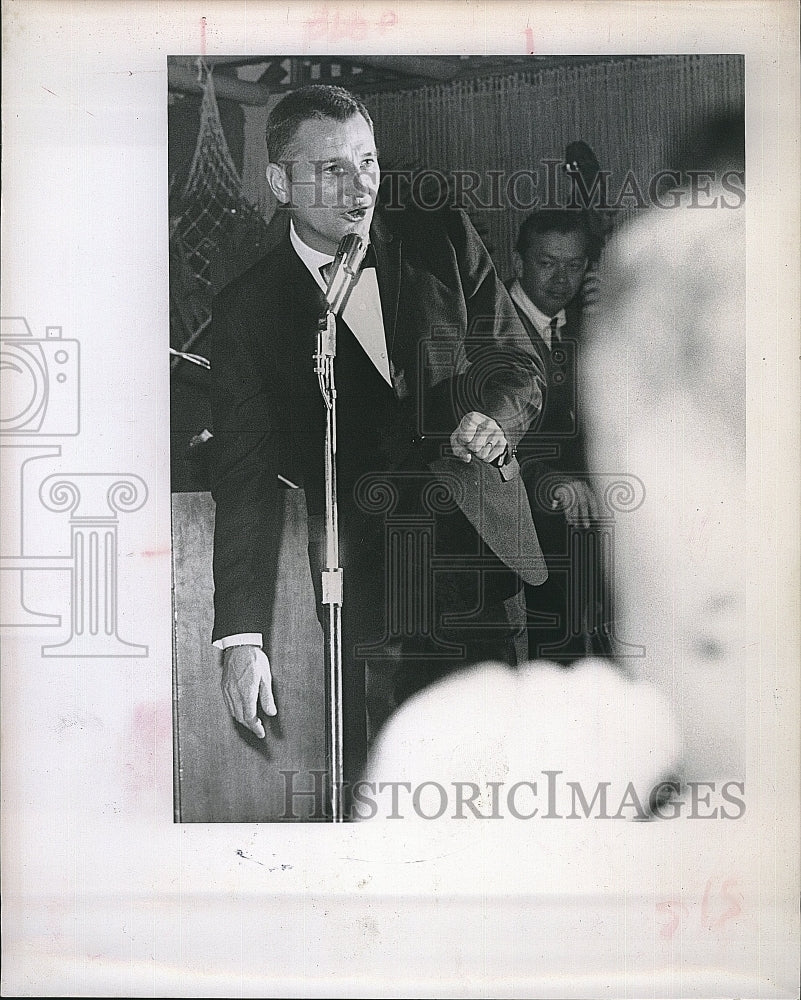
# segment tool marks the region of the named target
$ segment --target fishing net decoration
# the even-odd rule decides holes
[[[185,351],[194,345],[209,323],[212,294],[233,277],[232,260],[243,256],[254,259],[266,241],[267,226],[262,216],[243,195],[241,178],[232,158],[222,126],[214,87],[213,72],[203,60],[198,60],[198,70],[203,89],[197,144],[186,181],[179,193],[172,193],[170,208],[171,311],[182,329],[177,346]]]

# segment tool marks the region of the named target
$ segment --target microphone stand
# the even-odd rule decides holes
[[[322,603],[328,607],[328,630],[325,653],[328,676],[328,734],[331,751],[332,788],[331,793],[332,819],[334,823],[344,822],[344,746],[342,640],[341,626],[343,593],[343,572],[339,564],[339,538],[336,472],[337,433],[334,364],[336,353],[336,316],[343,307],[367,248],[359,236],[349,233],[340,243],[325,295],[326,306],[318,324],[317,349],[314,355],[314,369],[326,408],[326,426],[324,452],[326,545],[324,567],[322,571]]]
[[[326,406],[326,426],[324,452],[325,492],[325,563],[322,573],[322,603],[328,607],[328,631],[326,645],[326,659],[329,692],[328,717],[329,740],[332,758],[332,778],[331,801],[333,822],[340,823],[344,821],[343,787],[344,783],[344,748],[342,693],[342,644],[341,627],[343,575],[339,562],[338,513],[336,481],[336,391],[334,373],[334,360],[336,353],[336,318],[330,307],[326,309],[318,324],[317,350],[314,356],[315,368],[321,393]]]

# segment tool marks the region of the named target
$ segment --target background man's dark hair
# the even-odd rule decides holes
[[[676,158],[677,169],[684,171],[696,170],[709,171],[733,171],[745,174],[745,128],[744,115],[742,109],[737,113],[721,114],[706,118],[697,125],[690,136],[680,148]]]
[[[516,251],[522,255],[528,250],[534,236],[555,232],[564,234],[576,232],[584,238],[586,256],[592,264],[599,259],[603,245],[603,238],[598,230],[598,226],[587,212],[568,209],[541,209],[528,216],[520,227],[516,244]]]
[[[367,109],[360,99],[343,88],[329,85],[313,85],[298,89],[284,97],[269,114],[266,127],[266,142],[271,162],[278,162],[282,159],[301,124],[307,120],[328,118],[340,121],[346,121],[356,114],[361,114],[372,130],[373,122]]]

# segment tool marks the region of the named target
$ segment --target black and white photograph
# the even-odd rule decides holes
[[[659,800],[683,796],[689,775],[743,782],[744,744],[735,723],[745,715],[741,632],[745,582],[720,571],[734,567],[744,483],[745,405],[744,248],[746,192],[744,58],[734,54],[582,57],[177,57],[169,61],[171,368],[178,817],[180,821],[359,820],[384,808],[366,768],[398,782],[368,755],[393,757],[435,696],[451,723],[440,733],[429,731],[418,783],[433,752],[453,759],[452,780],[468,780],[458,749],[476,719],[459,717],[465,704],[517,687],[533,713],[557,718],[594,752],[597,699],[646,698],[631,745],[615,747],[618,781],[640,751],[645,782],[629,805],[640,819],[658,816]],[[515,741],[514,723],[501,715],[471,734],[475,740]],[[566,747],[533,740],[528,765],[560,763]],[[654,462],[683,470],[685,508]],[[425,806],[413,786],[408,808],[451,809],[443,789]],[[723,457],[714,491],[706,491],[710,451]],[[720,535],[707,528],[703,554],[694,552],[696,533],[715,514]],[[653,612],[654,594],[664,586],[671,622]],[[489,791],[469,781],[475,814]]]
[[[486,3],[70,0],[4,0],[3,300],[0,327],[3,995],[18,996],[795,997],[799,974],[799,357],[799,10],[785,1]]]

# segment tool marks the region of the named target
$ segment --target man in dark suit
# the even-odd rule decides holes
[[[265,732],[256,710],[276,715],[266,644],[280,537],[279,475],[304,486],[309,520],[309,557],[319,605],[322,542],[324,407],[312,361],[328,266],[345,234],[359,233],[372,248],[337,322],[338,478],[342,566],[344,570],[343,639],[346,779],[355,778],[364,754],[364,661],[399,639],[402,657],[395,686],[398,701],[446,671],[480,658],[514,660],[515,625],[508,615],[523,579],[539,582],[546,575],[513,452],[540,405],[542,380],[538,359],[483,245],[461,212],[375,211],[380,176],[371,119],[362,102],[339,87],[315,86],[293,92],[276,105],[267,124],[268,182],[289,218],[288,232],[273,251],[221,294],[213,308],[212,401],[215,446],[212,491],[216,504],[214,555],[215,603],[214,642],[224,648],[222,689],[232,717],[261,738]]]
[[[582,547],[579,567],[570,540],[580,531],[589,532],[600,511],[587,471],[584,424],[577,384],[577,372],[582,310],[597,298],[597,280],[592,266],[600,256],[601,238],[590,214],[566,209],[543,209],[530,215],[520,228],[516,249],[516,278],[509,285],[510,295],[533,344],[544,365],[546,377],[542,410],[519,446],[518,453],[538,536],[548,567],[548,579],[539,586],[525,585],[530,659],[547,658],[566,664],[588,653],[606,653],[605,639],[597,617],[603,602],[600,567],[583,557],[593,546]]]

